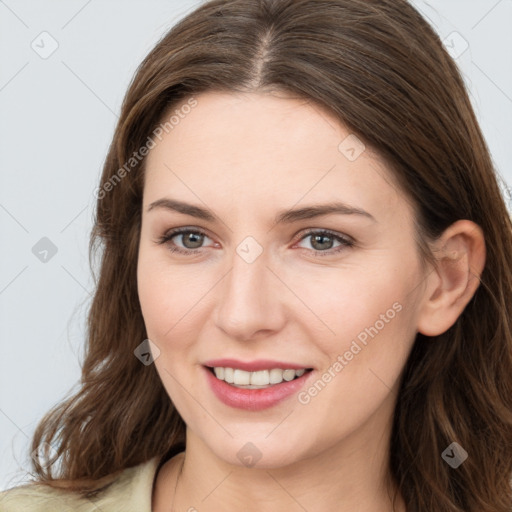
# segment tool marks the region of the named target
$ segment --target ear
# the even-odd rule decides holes
[[[442,334],[453,325],[475,293],[480,283],[480,277],[485,265],[486,255],[485,241],[482,229],[474,222],[467,220],[459,220],[447,228],[435,243],[434,252],[436,259],[436,267],[426,278],[427,283],[418,318],[417,331],[428,336],[434,336]]]

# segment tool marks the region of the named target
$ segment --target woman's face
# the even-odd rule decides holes
[[[301,100],[260,94],[229,94],[209,92],[196,97],[164,131],[147,157],[138,271],[139,296],[148,335],[154,346],[155,365],[166,391],[186,423],[189,434],[223,461],[240,465],[252,460],[266,467],[283,466],[348,443],[356,438],[367,441],[387,427],[395,405],[398,380],[414,341],[425,275],[415,246],[412,209],[383,163],[336,119],[316,105]],[[208,367],[214,366],[229,382],[218,379]],[[252,389],[236,387],[248,382],[261,387]],[[331,213],[323,211],[327,206],[336,206]],[[178,227],[183,233],[170,233]]]

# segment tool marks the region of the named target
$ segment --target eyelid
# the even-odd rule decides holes
[[[180,235],[180,234],[191,233],[199,235],[204,235],[204,237],[213,240],[202,228],[183,226],[184,227],[173,228],[167,231],[161,236],[157,238],[156,243],[161,245],[168,244],[170,245],[171,239]],[[201,247],[196,249],[184,249],[178,246],[174,246],[172,252],[184,253],[190,254],[194,254],[200,252],[205,247]]]
[[[294,236],[294,240],[300,241],[308,235],[326,233],[334,238],[338,238],[342,239],[348,243],[352,243],[355,244],[355,239],[354,239],[348,235],[326,228],[308,228],[304,230],[301,230],[298,234]]]

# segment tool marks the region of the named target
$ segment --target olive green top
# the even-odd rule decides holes
[[[151,512],[153,486],[161,457],[156,457],[144,463],[124,470],[113,483],[94,497],[84,498],[70,491],[55,489],[45,485],[32,483],[11,488],[0,493],[0,512]]]

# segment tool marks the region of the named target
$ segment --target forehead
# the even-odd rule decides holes
[[[306,100],[260,93],[232,93],[208,92],[194,97],[197,103],[193,108],[184,110],[179,117],[179,122],[166,132],[149,153],[146,163],[145,204],[158,199],[167,193],[215,204],[221,200],[239,210],[245,204],[290,207],[298,202],[341,201],[358,206],[373,213],[389,216],[390,208],[404,215],[407,205],[390,172],[380,158],[335,117],[320,106]],[[180,106],[175,106],[171,112],[180,111]]]

